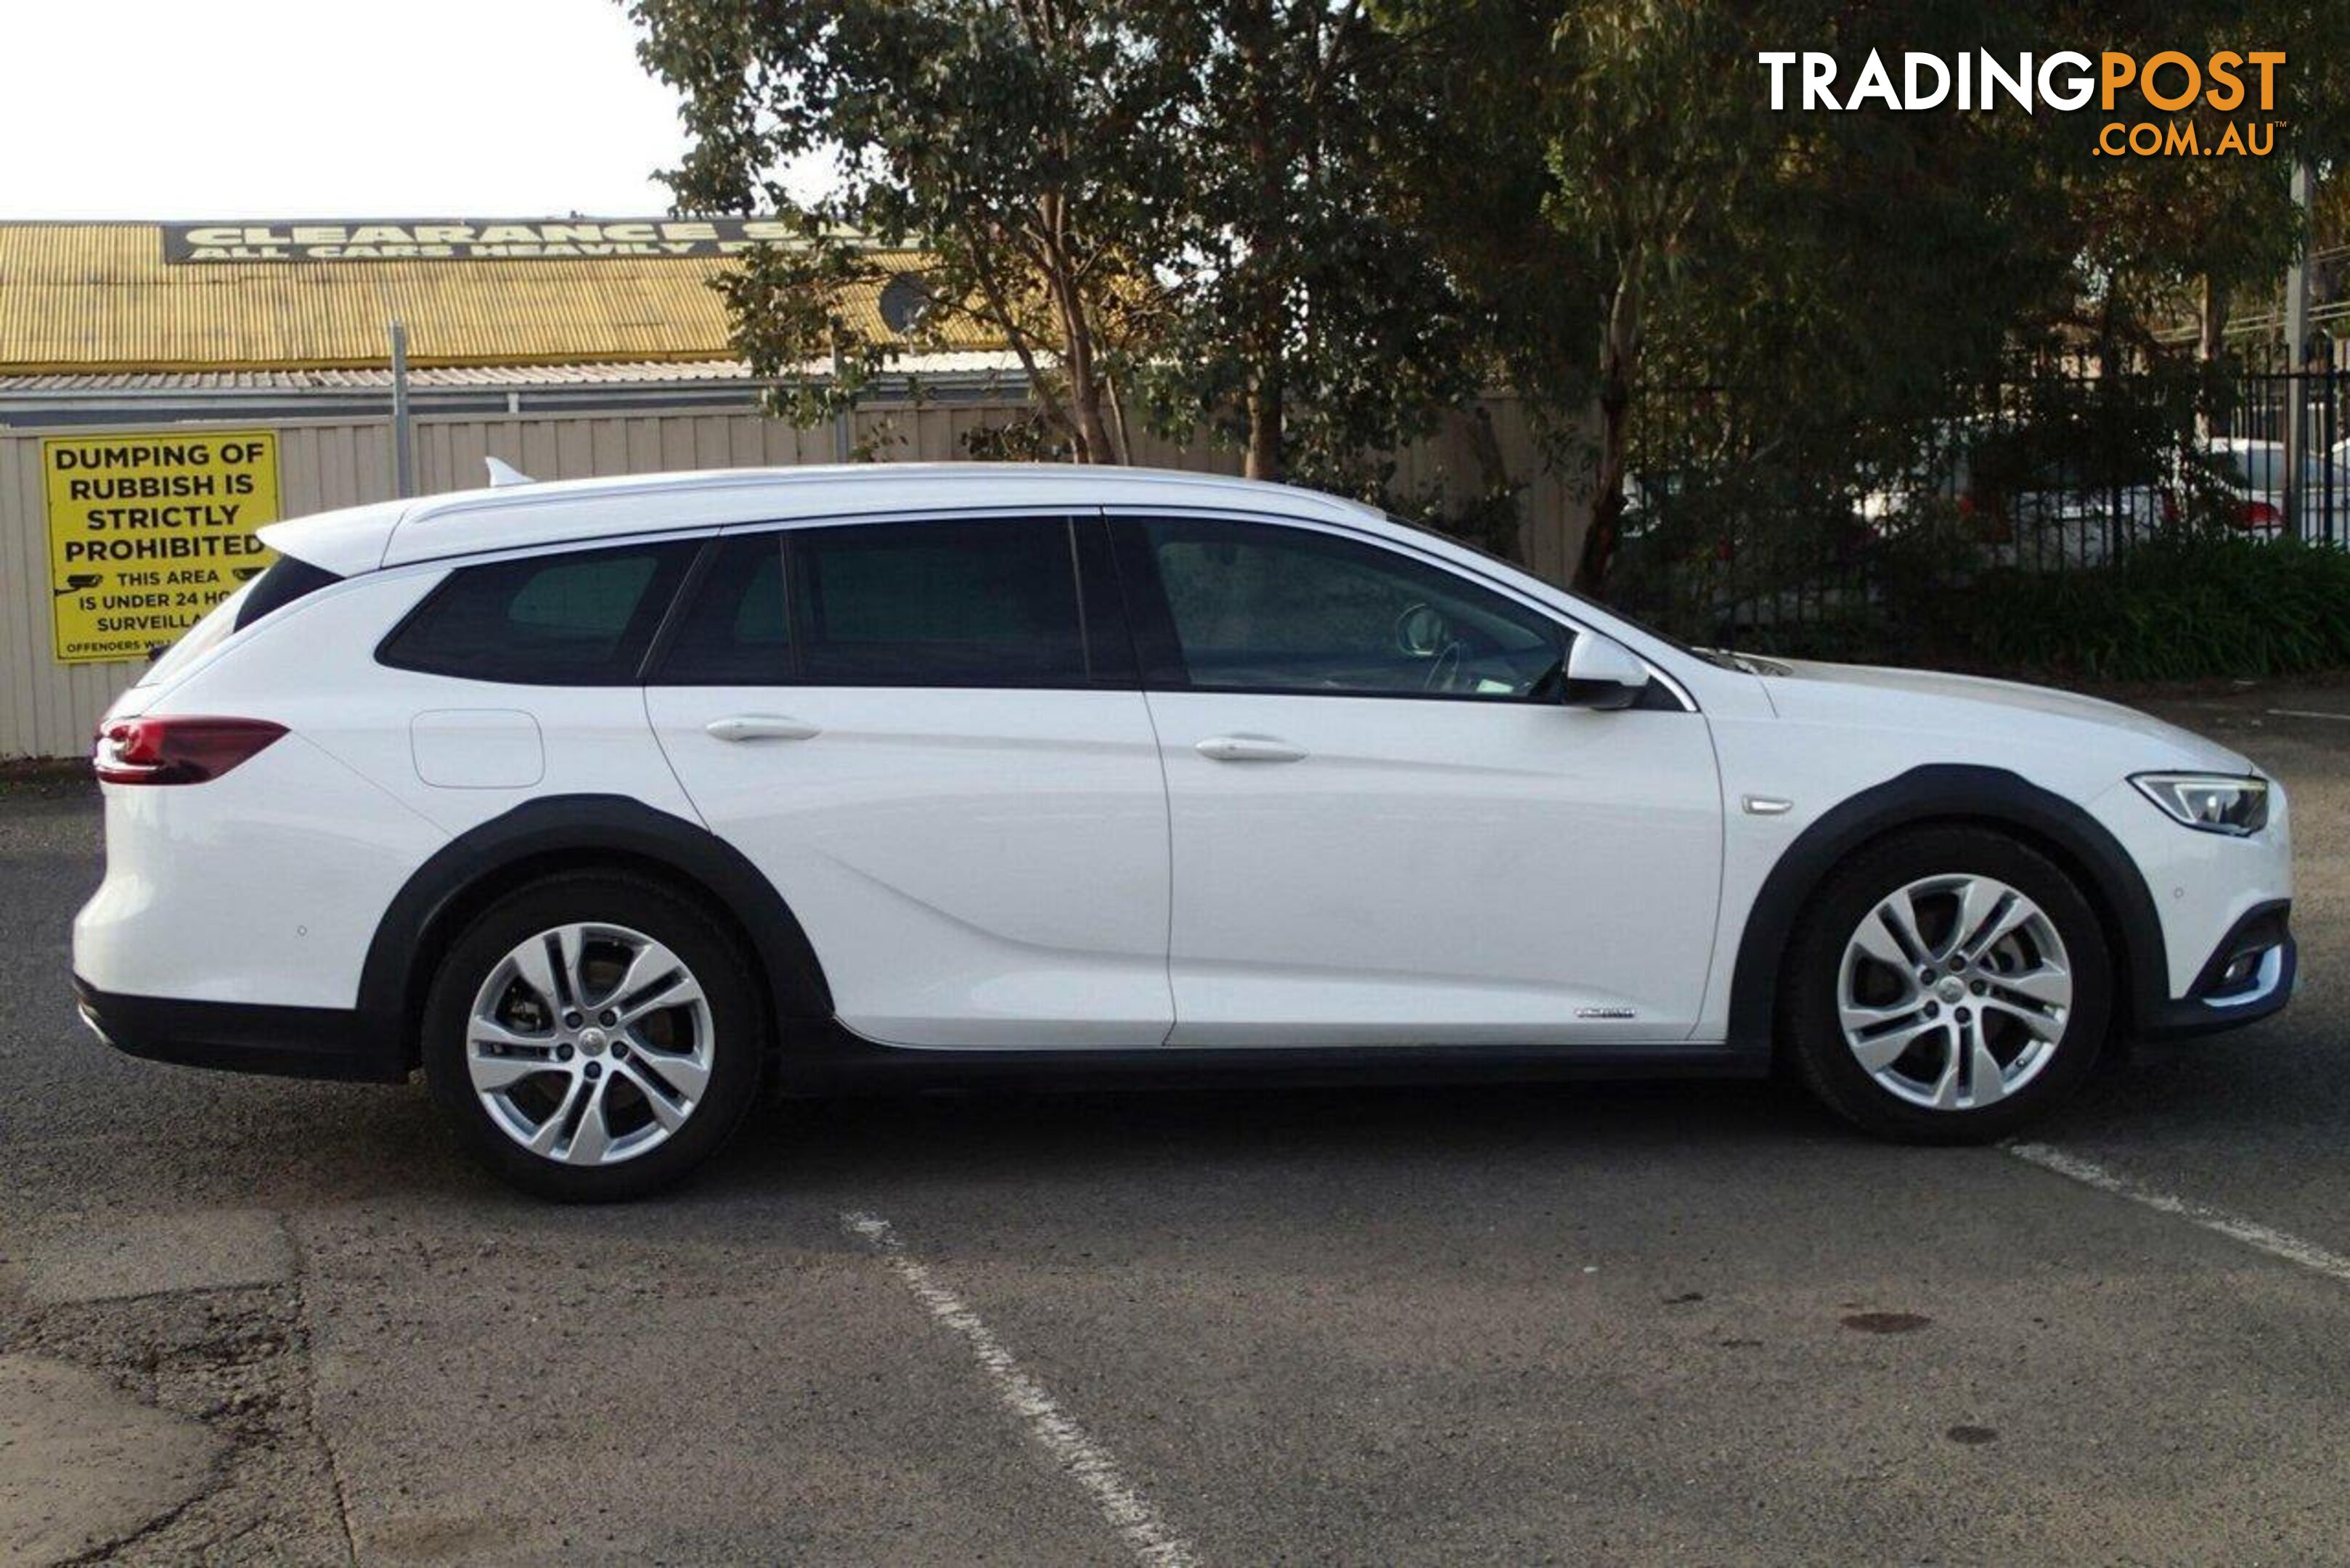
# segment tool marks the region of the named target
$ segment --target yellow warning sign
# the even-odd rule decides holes
[[[175,639],[273,559],[255,530],[279,518],[278,446],[275,431],[165,432],[50,438],[43,442],[56,656],[63,663],[138,659]]]

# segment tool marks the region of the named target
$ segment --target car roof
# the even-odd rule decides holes
[[[691,532],[738,524],[906,513],[1177,505],[1395,527],[1374,509],[1326,493],[1221,475],[1107,466],[948,462],[829,465],[643,474],[510,485],[348,508],[276,524],[260,531],[268,546],[338,575],[496,551],[671,531]]]

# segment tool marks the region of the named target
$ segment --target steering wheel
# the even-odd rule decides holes
[[[1435,693],[1451,691],[1461,670],[1464,656],[1464,644],[1460,639],[1450,639],[1436,653],[1423,680],[1423,693]]]

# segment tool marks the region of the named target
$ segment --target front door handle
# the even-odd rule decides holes
[[[712,720],[706,726],[707,732],[722,741],[743,742],[764,740],[806,740],[820,734],[820,726],[788,717],[767,715],[737,715]]]
[[[1196,743],[1195,750],[1203,757],[1221,762],[1252,762],[1285,763],[1302,760],[1309,754],[1304,750],[1271,737],[1248,735],[1210,737]]]

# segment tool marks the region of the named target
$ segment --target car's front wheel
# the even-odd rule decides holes
[[[1782,1039],[1808,1085],[1833,1109],[1872,1133],[1919,1141],[1976,1141],[2003,1137],[2075,1090],[2096,1061],[2113,1016],[2113,965],[2096,914],[2066,872],[2028,844],[1989,828],[1953,826],[1905,832],[1868,846],[1831,874],[1798,923],[1783,983]]]
[[[660,885],[624,875],[575,874],[534,882],[494,904],[467,926],[444,956],[426,1003],[421,1056],[429,1085],[471,1154],[515,1186],[559,1200],[608,1200],[638,1196],[684,1177],[730,1137],[755,1096],[763,1054],[756,994],[733,942],[705,911]]]

